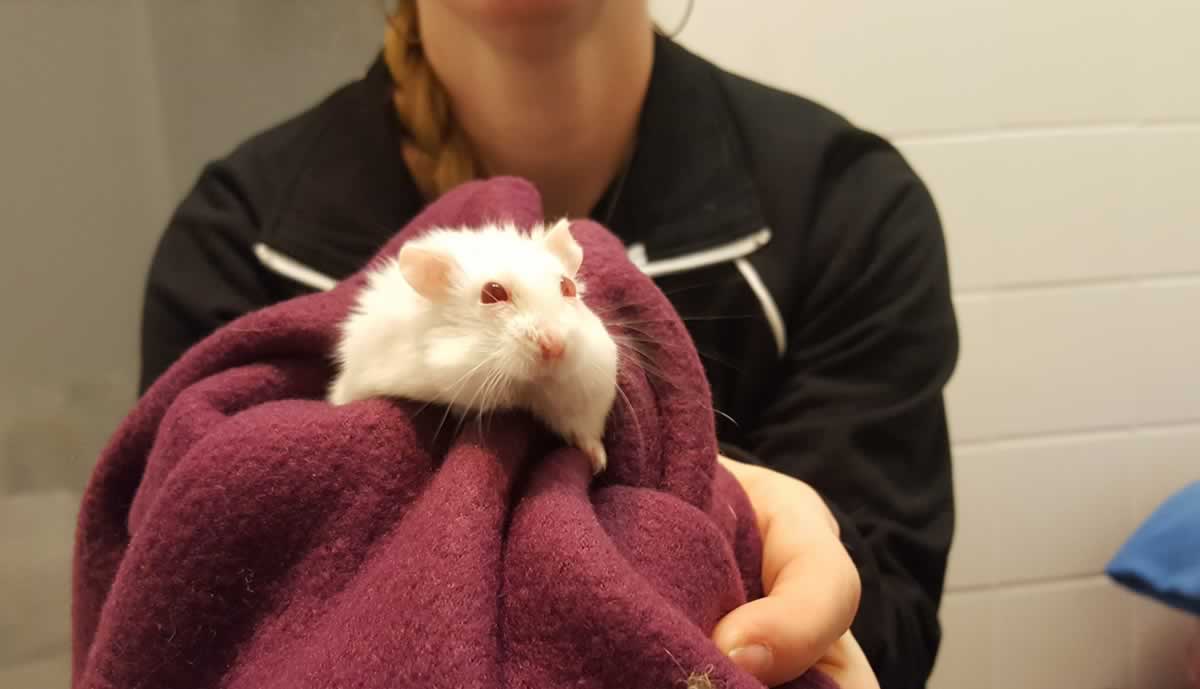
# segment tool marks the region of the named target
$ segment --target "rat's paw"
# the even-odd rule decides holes
[[[602,442],[598,439],[588,440],[579,439],[577,444],[590,458],[593,471],[593,475],[597,475],[604,471],[607,461],[605,449]]]

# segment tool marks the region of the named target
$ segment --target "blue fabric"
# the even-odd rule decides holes
[[[1139,527],[1119,550],[1106,568],[1106,572],[1113,580],[1137,593],[1148,596],[1168,605],[1200,616],[1200,480],[1169,497]]]

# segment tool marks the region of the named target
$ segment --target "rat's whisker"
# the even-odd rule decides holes
[[[619,383],[616,386],[616,390],[624,401],[628,409],[628,415],[632,422],[640,440],[644,439],[644,437],[636,411],[630,399]]]
[[[674,296],[699,289],[718,287],[736,283],[741,281],[741,277],[732,277],[728,279],[694,284],[677,287],[667,290],[657,290],[662,295],[668,297]],[[608,311],[635,306],[644,306],[659,302],[657,295],[651,293],[638,300],[626,300],[604,309]]]
[[[627,413],[634,426],[635,430],[639,437],[639,439],[644,438],[636,410],[630,398],[620,384],[619,379],[614,382],[616,392],[624,402],[628,411]],[[590,365],[591,370],[603,373],[604,369],[599,363],[591,362]]]
[[[618,350],[622,360],[634,366],[636,370],[642,371],[654,379],[676,391],[680,391],[684,389],[670,379],[662,370],[647,363],[644,358],[646,354],[625,342],[618,342]],[[738,421],[732,416],[713,406],[697,401],[695,405],[704,410],[724,417],[736,426],[740,427]]]
[[[483,389],[483,385],[477,385],[469,400],[465,406],[467,410],[474,410],[478,411],[479,407],[476,406],[475,402],[479,397]],[[469,413],[461,415],[455,431],[456,436],[461,432],[463,424],[469,416]],[[493,368],[488,374],[484,382],[490,379],[495,372]],[[479,430],[482,430],[481,425]]]
[[[486,365],[497,358],[500,354],[499,350],[494,350],[483,358],[474,366],[457,379],[447,387],[452,388],[465,384],[466,380],[482,367]]]
[[[657,340],[646,337],[635,337],[621,333],[613,337],[619,337],[628,342],[646,344],[666,350],[682,350],[688,348],[687,344],[675,343],[665,344]],[[745,373],[741,367],[731,363],[727,359],[719,357],[704,349],[693,347],[697,354],[703,358],[725,367],[737,373]],[[634,329],[635,333],[645,336],[647,334]],[[643,356],[649,356],[646,352],[642,351]]]
[[[756,318],[757,316],[753,314],[710,314],[706,315],[686,316],[677,316],[678,320],[685,323],[690,322],[701,322],[731,320],[744,320]],[[658,318],[656,319],[616,320],[606,320],[605,323],[620,326],[663,323],[668,324],[675,322],[675,318]]]
[[[490,423],[495,411],[500,392],[505,382],[505,377],[503,371],[497,368],[485,384],[483,398],[480,405],[480,410],[487,410],[486,418],[487,416],[488,429],[490,432]],[[485,429],[481,427],[481,435]]]
[[[459,396],[467,384],[470,377],[482,367],[495,360],[500,354],[499,349],[494,351],[465,373],[453,384],[449,386],[453,392],[451,399],[446,405],[446,408],[433,437],[437,438],[441,431]],[[461,422],[459,427],[461,430]]]

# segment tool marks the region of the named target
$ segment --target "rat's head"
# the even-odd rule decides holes
[[[408,284],[432,305],[427,360],[436,378],[456,380],[464,376],[482,379],[495,378],[495,385],[520,386],[578,374],[582,363],[616,358],[615,346],[602,322],[583,302],[584,286],[578,275],[584,252],[570,232],[569,224],[564,219],[548,228],[536,227],[527,235],[510,226],[491,225],[472,231],[438,230],[402,246],[396,263]]]

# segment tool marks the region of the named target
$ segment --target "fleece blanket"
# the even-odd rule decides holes
[[[706,378],[686,330],[662,293],[629,262],[618,239],[596,223],[579,221],[571,229],[583,248],[589,305],[637,327],[647,365],[621,365],[619,399],[605,430],[609,469],[594,482],[586,455],[556,439],[530,416],[512,411],[454,433],[437,432],[443,413],[406,400],[368,400],[336,408],[324,401],[338,329],[365,280],[362,271],[324,292],[287,301],[241,317],[197,344],[151,387],[117,430],[96,464],[82,502],[74,557],[72,682],[75,689],[304,688],[505,688],[598,687],[664,689],[691,685],[749,689],[762,686],[721,654],[708,637],[718,620],[737,605],[761,595],[759,540],[751,507],[735,481],[719,464]],[[523,228],[541,220],[541,198],[524,180],[500,178],[466,184],[432,204],[383,248],[371,266],[426,229],[510,219]],[[829,678],[812,671],[793,687],[833,688]]]

